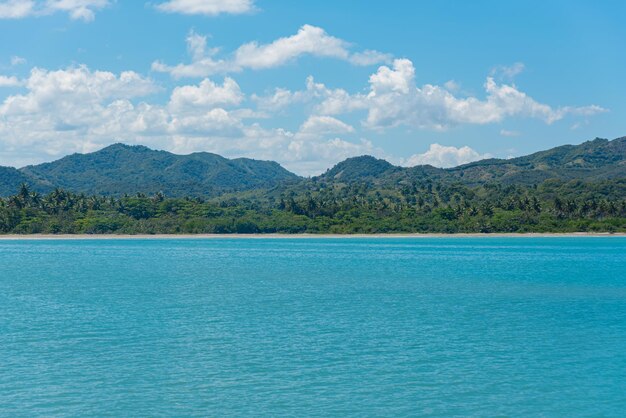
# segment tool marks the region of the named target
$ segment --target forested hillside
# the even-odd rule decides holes
[[[250,160],[227,160],[215,155],[201,153],[183,157],[142,148],[116,145],[94,154],[67,157],[55,163],[25,169],[0,171],[0,178],[23,182],[16,194],[0,200],[0,233],[304,233],[481,232],[566,232],[586,231],[626,232],[626,210],[625,137],[612,141],[598,139],[576,146],[566,146],[511,160],[487,160],[447,170],[426,166],[402,168],[369,156],[352,158],[340,163],[322,175],[307,179],[296,177],[275,163]],[[49,193],[41,193],[38,188],[50,187],[56,179],[68,189],[58,188]],[[27,175],[37,180],[36,187],[29,186],[23,178]],[[124,167],[127,182],[118,172]]]

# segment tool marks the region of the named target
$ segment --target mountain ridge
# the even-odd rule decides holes
[[[576,145],[565,145],[510,159],[487,159],[445,169],[426,165],[407,167],[396,166],[385,160],[366,155],[348,158],[319,175],[308,180],[288,171],[276,162],[242,158],[228,159],[217,154],[202,152],[180,155],[161,150],[154,150],[142,145],[113,144],[92,153],[68,155],[56,161],[20,168],[0,167],[0,195],[6,196],[15,192],[21,183],[28,183],[34,191],[47,192],[55,188],[63,188],[77,193],[111,195],[164,192],[167,196],[214,197],[224,194],[271,188],[306,181],[321,181],[335,183],[364,182],[374,184],[399,184],[417,181],[429,181],[449,183],[461,183],[471,186],[488,183],[531,185],[554,179],[566,181],[572,180],[597,181],[626,177],[626,136],[611,140],[599,138]]]
[[[164,192],[171,196],[215,196],[223,193],[243,191],[255,188],[273,187],[280,182],[299,179],[296,175],[288,171],[275,162],[240,158],[231,160],[216,154],[201,152],[185,155],[178,155],[166,151],[154,150],[144,146],[134,146],[116,143],[93,153],[83,154],[73,154],[52,162],[24,167],[18,171],[40,182],[45,182],[68,190],[90,194],[118,195],[138,193],[151,193]]]

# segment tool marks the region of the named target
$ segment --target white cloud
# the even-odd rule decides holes
[[[215,16],[221,14],[239,14],[251,12],[255,9],[254,0],[170,0],[156,6],[158,9],[165,12],[192,15],[198,15]]]
[[[347,42],[329,35],[321,28],[309,25],[303,25],[295,35],[278,39],[269,44],[260,45],[256,42],[247,43],[239,47],[235,53],[235,62],[238,66],[252,69],[273,68],[284,64],[304,54],[309,54],[320,57],[330,57],[347,60],[349,55]]]
[[[114,142],[136,143],[176,152],[209,151],[230,157],[249,157],[275,160],[301,174],[319,174],[331,165],[351,156],[367,154],[390,158],[370,141],[363,139],[357,127],[344,122],[339,115],[360,110],[361,127],[377,129],[399,126],[414,128],[442,129],[459,124],[482,124],[499,122],[508,117],[532,117],[551,123],[567,116],[586,117],[605,110],[596,106],[554,108],[536,101],[512,85],[500,84],[489,78],[485,84],[485,98],[459,96],[442,87],[429,84],[419,87],[415,83],[415,70],[410,60],[397,60],[390,66],[381,66],[369,79],[369,89],[354,94],[340,88],[331,88],[308,77],[302,91],[277,89],[266,96],[246,96],[234,79],[227,77],[219,83],[210,79],[173,88],[165,104],[150,103],[151,95],[161,90],[151,79],[130,71],[117,74],[104,71],[94,71],[82,66],[53,71],[36,68],[23,80],[11,77],[0,78],[0,84],[20,87],[20,93],[9,95],[0,104],[0,166],[47,161],[74,152],[90,152]],[[468,147],[455,148],[433,144],[427,152],[404,159],[403,164],[429,164],[448,167],[487,157]],[[291,115],[295,104],[305,106],[303,122],[294,132],[277,127],[267,128],[259,125],[259,120],[274,112],[289,109]],[[206,38],[190,33],[188,42],[190,54],[205,57],[215,52],[206,47]],[[249,101],[256,103],[256,108],[247,108]]]
[[[320,135],[353,133],[355,128],[331,116],[318,116],[312,115],[302,125],[300,129],[302,133],[316,134]]]
[[[418,87],[415,82],[415,68],[409,59],[396,59],[391,66],[381,66],[369,79],[369,92],[352,94],[343,89],[331,89],[320,83],[316,83],[312,77],[308,77],[305,90],[295,92],[284,89],[276,89],[274,93],[266,96],[252,96],[260,109],[275,111],[297,103],[314,103],[315,113],[319,115],[338,115],[364,109],[368,114],[362,124],[365,128],[382,131],[386,129],[401,126],[418,129],[444,130],[460,124],[473,124],[482,125],[500,122],[509,117],[535,118],[551,124],[568,116],[590,116],[608,111],[596,105],[578,107],[568,106],[555,108],[537,101],[513,85],[499,84],[491,77],[487,77],[485,84],[485,98],[457,95],[458,84],[449,82],[442,86],[428,84]]]
[[[331,89],[327,87],[322,83],[316,83],[313,77],[309,76],[306,80],[306,90],[298,91],[293,92],[289,90],[280,88],[275,89],[274,93],[264,96],[253,95],[252,99],[256,102],[258,107],[264,110],[278,111],[294,104],[308,103],[317,101],[318,102],[314,109],[317,114],[334,115],[367,108],[366,97],[360,94],[352,95],[343,89]]]
[[[186,39],[188,50],[192,60],[189,64],[179,64],[172,66],[156,60],[152,65],[152,71],[170,73],[174,78],[189,77],[204,77],[216,74],[239,72],[245,69],[266,69],[278,67],[294,61],[304,55],[340,59],[356,65],[372,65],[382,62],[390,61],[390,55],[370,50],[354,53],[350,52],[350,44],[343,40],[329,35],[321,28],[310,25],[303,25],[295,35],[280,38],[268,44],[260,44],[256,42],[249,42],[241,46],[226,58],[215,58],[219,52],[218,48],[207,49],[207,38],[192,32]]]
[[[350,44],[345,41],[327,34],[323,28],[310,25],[303,25],[295,35],[278,39],[269,44],[260,45],[256,42],[251,42],[243,45],[236,50],[234,61],[236,65],[242,68],[260,69],[277,67],[294,60],[300,56],[307,54],[318,57],[327,57],[345,60],[354,64],[364,66],[373,65],[390,60],[390,55],[371,50],[355,53],[349,52]]]
[[[26,93],[12,95],[5,98],[0,107],[0,137],[5,148],[2,154],[5,159],[10,158],[6,153],[13,150],[11,155],[32,155],[34,151],[40,157],[84,150],[97,145],[100,141],[113,139],[105,128],[109,126],[120,126],[118,133],[123,133],[128,127],[125,122],[130,116],[128,112],[132,107],[130,99],[148,95],[159,89],[152,82],[133,72],[124,72],[118,75],[109,72],[92,71],[83,66],[64,70],[51,71],[35,68],[23,83]],[[101,131],[106,138],[98,138]]]
[[[383,53],[378,51],[372,50],[366,50],[362,52],[353,53],[350,57],[349,60],[352,64],[360,66],[369,66],[378,64],[383,63],[388,63],[392,61],[393,57],[391,54]]]
[[[197,86],[183,86],[177,87],[173,90],[169,103],[172,109],[177,110],[188,108],[200,108],[213,107],[217,105],[238,105],[243,101],[244,97],[237,82],[228,76],[224,81],[221,87],[209,79],[205,79]]]
[[[402,162],[402,165],[411,167],[418,165],[431,165],[437,167],[446,168],[453,167],[491,157],[489,154],[482,155],[468,146],[458,148],[451,146],[445,146],[435,143],[430,145],[429,149],[425,153],[419,154],[415,154]]]
[[[368,112],[364,125],[371,129],[382,129],[399,126],[408,126],[413,128],[442,130],[458,124],[488,124],[502,121],[507,117],[526,117],[540,119],[549,125],[569,115],[590,116],[607,110],[595,105],[580,107],[565,106],[557,108],[538,102],[512,85],[497,84],[492,77],[488,77],[485,86],[486,96],[483,100],[475,97],[457,97],[448,88],[429,84],[419,87],[415,85],[415,72],[412,62],[406,59],[396,59],[392,67],[382,66],[369,78],[370,90],[367,95],[359,94],[344,96],[332,113],[337,114],[350,111],[361,108],[367,108]]]
[[[21,83],[19,79],[18,79],[14,76],[6,76],[0,75],[0,87],[15,87],[21,85]]]
[[[109,5],[109,0],[46,0],[46,7],[50,12],[59,11],[67,12],[73,20],[82,20],[87,22],[95,20],[95,11],[105,8]]]
[[[302,100],[299,97],[303,96],[301,92],[294,93],[287,89],[281,88],[276,88],[273,94],[262,96],[254,94],[251,97],[254,102],[256,102],[258,107],[263,110],[277,111],[285,108],[291,104]]]
[[[389,92],[394,93],[408,94],[414,85],[415,70],[411,61],[407,59],[399,59],[394,61],[393,65],[393,69],[386,66],[381,66],[376,73],[371,75],[369,81],[371,88],[370,97],[379,96]]]
[[[21,65],[26,63],[28,61],[24,58],[19,56],[13,56],[10,61],[11,65],[12,66],[16,66]]]
[[[455,93],[453,92],[458,92],[460,89],[460,85],[454,80],[450,80],[444,83],[444,87],[449,91]]]
[[[0,18],[9,18],[14,19],[23,18],[31,16],[42,16],[52,14],[56,12],[66,12],[73,20],[93,21],[95,18],[95,12],[106,7],[110,4],[109,0],[41,0],[37,1],[33,0],[9,0],[0,3]]]
[[[355,133],[353,127],[330,116],[314,116],[306,120],[297,132],[280,129],[266,129],[255,123],[248,124],[247,119],[260,117],[259,113],[243,107],[246,98],[235,81],[227,77],[221,85],[207,79],[196,85],[174,87],[167,105],[147,104],[146,97],[160,89],[150,80],[132,72],[114,73],[90,70],[84,66],[54,71],[35,68],[23,83],[24,93],[7,96],[0,105],[0,164],[17,166],[51,160],[75,152],[91,152],[114,142],[134,143],[181,153],[208,151],[231,157],[246,157],[274,160],[303,175],[320,174],[331,165],[347,157],[367,153],[383,153],[368,141],[351,142],[336,136]]]
[[[221,108],[214,108],[203,114],[197,115],[190,115],[179,117],[173,116],[168,127],[168,132],[173,134],[206,137],[206,136],[235,137],[242,134],[242,130],[243,126],[239,120],[226,110]]]
[[[26,17],[30,15],[34,12],[35,6],[35,2],[32,0],[9,0],[0,2],[0,19],[17,19]]]
[[[174,66],[169,66],[159,61],[152,62],[152,71],[168,73],[175,78],[192,77],[204,77],[215,74],[232,72],[236,70],[231,63],[218,59],[212,58],[219,52],[219,48],[207,48],[207,37],[191,31],[186,39],[187,47],[188,52],[192,59],[192,63],[188,64],[178,64]]]
[[[74,108],[77,104],[81,105],[99,103],[104,100],[112,98],[128,98],[144,96],[157,91],[157,87],[149,80],[132,71],[123,72],[118,76],[109,72],[99,71],[91,72],[85,65],[65,70],[49,71],[35,67],[24,84],[30,93],[23,95],[9,96],[0,107],[0,115],[5,115],[37,112],[52,107],[57,111],[62,111],[63,107]]]

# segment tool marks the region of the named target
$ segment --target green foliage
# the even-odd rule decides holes
[[[215,154],[205,153],[196,153],[188,155],[176,155],[168,152],[151,150],[145,147],[116,144],[91,154],[74,154],[54,162],[26,167],[20,170],[0,168],[0,195],[7,195],[6,189],[10,186],[12,192],[19,183],[27,182],[34,185],[38,191],[50,191],[44,185],[49,184],[79,193],[120,196],[124,194],[134,194],[138,192],[152,194],[162,191],[171,196],[200,196],[209,197],[225,193],[260,188],[272,187],[281,182],[299,179],[296,175],[286,170],[276,163],[242,158],[230,160]],[[3,177],[3,170],[7,171],[5,181]]]
[[[385,161],[365,156],[348,159],[317,178],[300,179],[275,163],[244,159],[230,160],[212,154],[198,153],[185,156],[118,144],[92,154],[70,156],[53,163],[16,170],[0,170],[0,181],[16,182],[12,189],[16,194],[0,199],[0,233],[176,234],[189,233],[332,233],[521,232],[626,231],[626,137],[610,141],[599,139],[576,146],[566,146],[511,160],[486,160],[447,170],[426,166],[407,168],[396,167]],[[46,190],[44,185],[59,184],[67,187]]]
[[[460,184],[448,185],[428,182],[385,188],[367,183],[346,183],[312,181],[275,192],[277,197],[268,192],[257,192],[246,195],[231,195],[211,200],[192,198],[167,198],[161,192],[150,197],[142,194],[117,198],[76,194],[57,189],[46,195],[40,195],[24,185],[16,194],[0,201],[0,233],[103,234],[292,233],[423,233],[568,232],[585,231],[626,232],[626,196],[621,180],[594,183],[549,181],[534,187],[492,185],[470,187]]]

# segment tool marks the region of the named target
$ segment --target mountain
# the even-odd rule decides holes
[[[4,167],[0,166],[0,196],[7,196],[16,193],[20,185],[24,183],[30,185],[32,189],[41,192],[48,192],[53,188],[48,185],[12,167]]]
[[[351,182],[358,181],[372,180],[382,176],[394,173],[403,169],[392,165],[387,161],[370,156],[360,156],[347,159],[339,163],[325,173],[321,177],[326,180],[331,181]]]
[[[135,194],[139,192],[151,194],[161,191],[172,197],[192,196],[214,197],[226,193],[272,188],[284,184],[293,189],[304,188],[307,181],[288,171],[275,162],[240,158],[230,160],[215,154],[201,152],[188,155],[178,155],[163,151],[155,151],[143,146],[115,144],[93,153],[71,155],[54,162],[25,167],[19,170],[0,166],[0,195],[5,196],[16,192],[21,183],[28,183],[34,191],[45,192],[57,187],[79,193],[109,195]],[[427,165],[406,168],[395,166],[384,160],[369,156],[354,157],[339,163],[313,180],[331,183],[365,183],[387,187],[417,182],[460,183],[470,186],[492,183],[533,186],[550,179],[596,182],[615,179],[626,179],[626,137],[610,140],[600,138],[577,145],[566,145],[512,159],[488,159],[448,169],[437,168]]]
[[[506,160],[498,159],[492,159],[475,162],[446,170],[449,175],[468,184],[477,184],[496,181],[505,184],[537,184],[548,179],[559,179],[564,180],[581,179],[587,181],[596,181],[626,177],[626,136],[611,141],[599,138],[576,145],[566,145],[539,152],[526,156]]]
[[[386,161],[367,156],[348,158],[317,178],[324,181],[346,183],[364,181],[381,185],[388,185],[414,181],[458,182],[473,186],[488,183],[528,185],[538,184],[548,179],[597,181],[621,178],[626,178],[626,137],[610,140],[600,138],[577,145],[567,145],[521,157],[509,159],[489,159],[475,162],[448,169],[441,169],[426,165],[407,168],[394,166]]]
[[[49,184],[68,190],[90,194],[113,195],[134,194],[138,192],[152,194],[161,191],[171,197],[194,196],[212,197],[224,193],[271,187],[283,182],[300,178],[274,162],[241,158],[230,160],[215,154],[201,152],[188,155],[178,155],[163,151],[155,151],[143,146],[130,146],[122,144],[115,144],[93,153],[71,155],[54,162],[26,167],[20,170],[21,174],[40,183]],[[11,192],[15,191],[14,185]]]

